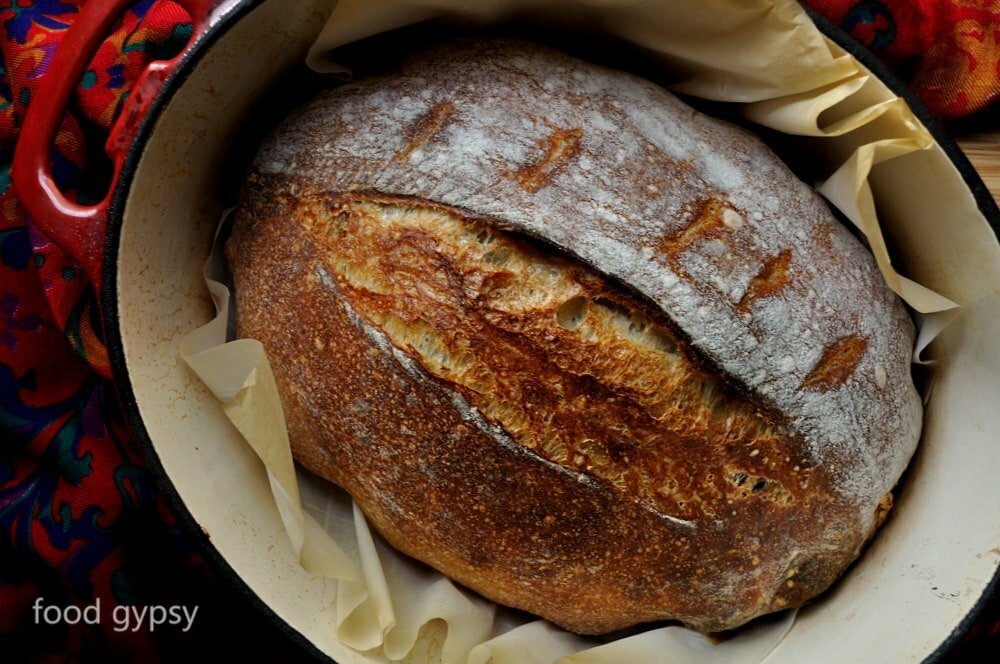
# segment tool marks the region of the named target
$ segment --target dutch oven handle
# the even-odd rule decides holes
[[[96,290],[100,289],[108,210],[126,154],[141,120],[163,82],[177,66],[186,51],[213,21],[213,11],[221,0],[173,0],[189,12],[193,26],[192,37],[181,53],[169,60],[151,62],[139,77],[110,133],[106,147],[113,164],[113,175],[110,188],[103,200],[93,205],[81,205],[67,199],[59,190],[52,177],[50,152],[57,131],[66,111],[70,97],[98,49],[122,13],[134,0],[89,0],[84,3],[70,28],[66,31],[45,75],[35,92],[24,119],[14,155],[11,176],[19,201],[42,232],[80,264]]]

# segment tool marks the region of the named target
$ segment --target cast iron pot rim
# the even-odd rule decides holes
[[[278,615],[257,595],[219,552],[184,503],[163,467],[141,418],[128,372],[119,327],[117,265],[121,224],[131,184],[145,145],[159,117],[175,93],[193,71],[203,53],[232,25],[267,0],[244,0],[213,24],[194,44],[188,47],[175,71],[162,85],[140,125],[126,156],[119,180],[114,191],[108,215],[108,228],[104,248],[103,280],[106,285],[100,296],[110,362],[121,403],[136,442],[141,449],[154,480],[176,517],[207,561],[231,587],[302,651],[315,661],[335,662],[307,638]],[[1000,238],[1000,211],[985,184],[965,155],[939,123],[908,88],[878,59],[855,39],[807,6],[807,12],[822,32],[854,57],[894,93],[903,98],[955,166],[972,193],[980,210],[996,235]],[[942,661],[974,623],[1000,585],[1000,564],[973,607],[938,648],[925,660],[925,664]]]
[[[129,192],[136,169],[157,120],[176,92],[194,70],[202,55],[234,24],[267,0],[242,0],[213,24],[193,43],[187,46],[176,68],[157,92],[139,126],[128,150],[109,206],[102,272],[102,280],[105,286],[100,295],[106,342],[115,385],[134,440],[141,449],[149,471],[171,510],[208,564],[233,590],[313,661],[328,663],[335,662],[300,632],[283,619],[255,593],[212,543],[208,534],[189,511],[163,467],[141,418],[127,367],[119,326],[117,269],[120,233]]]

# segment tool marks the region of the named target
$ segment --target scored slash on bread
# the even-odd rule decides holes
[[[908,368],[914,326],[862,246],[835,220],[822,201],[757,140],[741,129],[698,115],[654,84],[519,41],[458,41],[414,58],[398,73],[343,86],[321,95],[286,121],[262,147],[248,180],[227,251],[234,276],[240,334],[263,342],[278,381],[295,457],[306,466],[346,488],[389,542],[497,602],[534,612],[572,631],[597,634],[652,620],[678,619],[702,631],[729,629],[769,611],[800,605],[829,586],[857,555],[891,506],[890,492],[918,442],[921,410]]]

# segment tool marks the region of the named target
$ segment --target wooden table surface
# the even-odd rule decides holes
[[[1000,203],[1000,130],[992,132],[956,138],[958,143],[965,152],[972,163],[976,168],[996,200]]]

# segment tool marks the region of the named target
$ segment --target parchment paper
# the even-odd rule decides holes
[[[435,19],[477,26],[511,18],[571,31],[582,22],[639,46],[670,71],[675,90],[710,99],[737,103],[750,120],[782,132],[813,138],[831,175],[816,186],[863,233],[889,286],[917,312],[921,329],[913,360],[952,317],[956,304],[895,272],[877,221],[877,207],[866,178],[874,165],[934,145],[901,99],[883,100],[853,59],[823,37],[793,0],[573,0],[562,2],[539,0],[341,0],[310,53],[308,63],[315,69],[346,77],[350,73],[337,62],[335,49],[352,41],[420,21]],[[223,403],[224,410],[266,465],[271,487],[291,543],[306,571],[338,581],[336,631],[346,645],[396,660],[411,654],[422,630],[440,640],[441,662],[499,663],[738,662],[754,663],[764,660],[792,625],[794,612],[754,625],[721,643],[680,627],[659,628],[608,643],[571,635],[542,621],[530,622],[454,585],[448,579],[398,554],[370,532],[361,511],[339,490],[293,465],[273,377],[259,342],[251,340],[225,341],[230,304],[218,245],[206,265],[206,280],[219,316],[183,340],[181,356]]]

